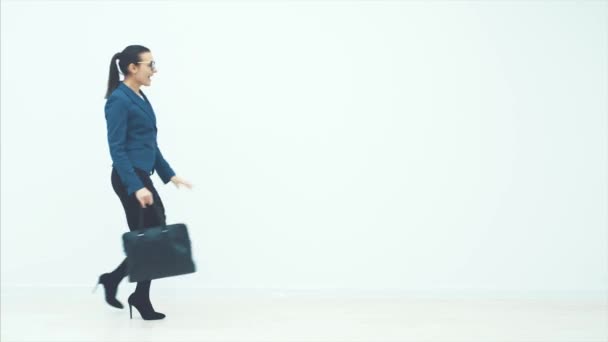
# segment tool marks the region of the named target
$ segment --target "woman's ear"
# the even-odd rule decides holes
[[[128,70],[130,74],[134,74],[137,73],[138,69],[138,68],[134,63],[130,63],[128,66]]]

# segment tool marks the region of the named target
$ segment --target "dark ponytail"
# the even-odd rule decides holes
[[[119,72],[124,75],[128,75],[128,66],[132,63],[136,63],[141,61],[140,56],[141,53],[150,52],[149,48],[139,45],[129,45],[121,52],[115,53],[111,60],[108,83],[105,99],[107,99],[118,86],[120,81],[119,76]],[[118,67],[116,62],[118,59]]]

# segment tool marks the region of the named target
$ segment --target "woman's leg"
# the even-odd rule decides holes
[[[129,228],[133,224],[127,212],[126,197],[126,190],[122,184],[117,172],[114,168],[112,169],[111,180],[112,186],[114,191],[119,198],[127,215],[127,221]],[[127,259],[125,258],[110,274],[111,278],[118,284],[127,274]]]
[[[121,198],[127,219],[128,225],[131,231],[142,228],[144,229],[165,224],[166,218],[163,203],[148,174],[143,171],[136,169],[136,172],[144,185],[153,194],[153,208],[149,206],[142,208],[134,193],[127,197],[124,186],[121,187],[123,190]],[[165,318],[165,314],[155,311],[150,300],[150,290],[151,280],[146,280],[137,282],[136,291],[129,296],[128,301],[131,311],[131,305],[135,306],[145,320]],[[142,211],[143,211],[143,222],[139,222]],[[160,216],[157,213],[156,208]]]
[[[159,207],[162,215],[162,222],[160,222],[152,207],[147,207],[142,209],[134,194],[127,196],[127,192],[125,187],[122,183],[117,172],[113,169],[111,177],[112,187],[119,198],[125,212],[128,227],[130,231],[134,230],[139,228],[139,211],[144,209],[144,222],[143,227],[150,227],[159,225],[165,223],[165,210],[161,199],[150,178],[145,172],[138,170],[136,172],[146,187],[153,195],[154,205]],[[111,278],[117,283],[121,281],[127,274],[127,259],[125,258],[110,274]],[[149,291],[149,284],[143,284],[138,287],[140,292],[144,293]]]
[[[153,206],[157,207],[161,217],[156,213],[155,208],[148,206],[146,208],[142,209],[134,194],[132,194],[133,202],[137,206],[137,210],[144,210],[143,221],[143,229],[166,224],[166,219],[164,206],[161,199],[150,178],[144,171],[136,170],[140,177],[144,181],[144,185],[153,195]],[[137,282],[135,293],[149,302],[150,301],[149,296],[151,280]],[[140,216],[137,216],[137,224],[141,224],[138,221]]]
[[[127,274],[127,259],[125,258],[116,268],[114,271],[110,272],[110,276],[114,279],[118,280],[119,283]]]
[[[98,283],[103,285],[105,293],[105,300],[110,305],[117,308],[123,308],[123,305],[116,298],[117,289],[119,284],[126,275],[127,273],[127,260],[126,258],[111,272],[102,274],[99,277]],[[112,168],[111,181],[114,190],[120,199],[124,206],[125,202],[124,202],[126,194],[116,171]]]
[[[150,206],[142,208],[134,193],[128,196],[126,192],[126,188],[122,184],[115,170],[113,176],[113,186],[115,191],[119,197],[124,208],[129,230],[132,231],[140,228],[140,223],[142,229],[153,227],[165,224],[166,220],[164,205],[148,174],[143,171],[136,169],[138,176],[144,185],[153,195],[153,206],[157,207],[161,217],[159,217],[155,209]],[[149,295],[151,280],[137,282],[137,284],[134,295],[138,298],[140,302],[144,302],[147,308],[154,311],[150,302]],[[126,269],[126,257],[116,270],[118,275],[122,274],[124,278],[127,274]],[[140,214],[143,209],[143,224],[139,222],[140,218]]]

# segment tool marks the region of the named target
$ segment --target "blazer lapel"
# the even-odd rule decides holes
[[[151,106],[147,100],[147,98],[144,93],[145,100],[140,97],[130,88],[121,81],[119,85],[123,92],[127,94],[128,97],[147,113],[154,123],[156,125],[155,115]],[[142,93],[143,95],[143,90]]]

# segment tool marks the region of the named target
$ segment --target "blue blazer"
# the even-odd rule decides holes
[[[145,94],[140,90],[144,98],[139,97],[135,92],[121,81],[118,86],[107,99],[105,106],[105,116],[107,124],[107,138],[113,165],[130,195],[145,186],[135,172],[134,168],[138,168],[150,174],[156,170],[162,181],[167,184],[175,173],[163,156],[157,144],[157,131],[155,113]]]

